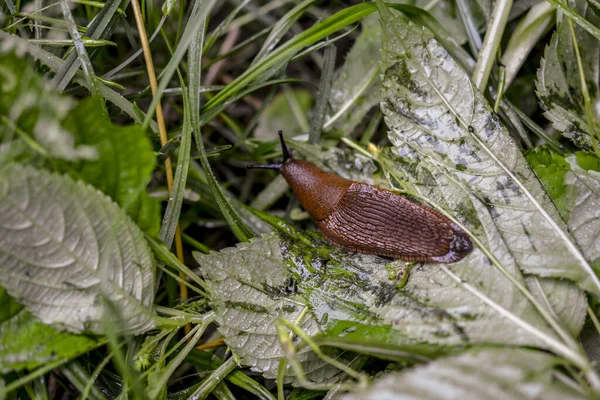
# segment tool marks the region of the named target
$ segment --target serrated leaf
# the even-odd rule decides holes
[[[579,148],[592,149],[592,141],[591,132],[585,117],[585,106],[582,94],[581,78],[567,17],[563,16],[557,27],[557,31],[553,34],[550,44],[547,46],[537,74],[536,84],[537,94],[540,104],[545,111],[544,116],[552,123],[553,127],[575,143]],[[600,68],[600,42],[578,24],[574,24],[575,35],[580,52],[584,76],[590,92],[592,107],[596,120],[600,119],[600,98],[598,92],[600,85],[600,76],[597,72]],[[600,17],[595,14],[586,0],[568,0],[568,6],[597,26],[600,26]]]
[[[134,334],[153,328],[154,272],[153,258],[140,230],[110,199],[91,187],[66,177],[13,164],[0,169],[0,284],[42,322],[75,332],[85,331],[100,334],[104,331],[103,322],[110,321],[114,314],[105,305],[105,301],[110,301],[120,313],[127,332]]]
[[[44,324],[24,309],[0,324],[0,373],[6,373],[13,370],[31,369],[62,359],[68,359],[76,357],[101,345],[99,341],[90,337],[63,332]]]
[[[345,59],[344,65],[336,73],[336,77],[333,83],[329,99],[332,112],[331,119],[339,113],[342,114],[336,119],[335,126],[346,135],[350,134],[357,124],[361,122],[369,110],[379,103],[379,54],[381,46],[380,37],[380,27],[376,16],[368,16],[361,21],[362,31]]]
[[[381,6],[384,74],[381,105],[389,130],[388,135],[397,153],[413,159],[422,167],[429,170],[446,198],[455,197],[470,202],[478,214],[469,226],[484,243],[489,243],[493,250],[507,253],[524,273],[547,277],[568,278],[596,295],[600,295],[600,281],[573,241],[552,202],[528,165],[515,142],[502,125],[482,95],[472,84],[469,77],[427,30],[394,18],[390,10]],[[490,229],[500,236],[490,239]],[[482,222],[485,213],[490,219]],[[450,185],[448,181],[453,181],[458,185]],[[457,218],[464,221],[464,215]]]
[[[98,107],[96,99],[90,98],[79,103],[71,112],[65,126],[74,136],[77,144],[91,146],[96,149],[97,158],[63,165],[63,170],[70,172],[76,177],[96,187],[108,195],[127,212],[130,217],[148,234],[156,236],[160,223],[160,207],[157,201],[146,194],[146,187],[149,182],[156,163],[151,144],[144,131],[139,125],[125,126],[116,126],[107,119]]]
[[[216,314],[216,321],[227,343],[244,364],[261,373],[268,378],[276,378],[279,361],[284,355],[274,323],[277,318],[282,318],[295,323],[309,335],[314,335],[320,331],[313,316],[309,313],[302,317],[306,304],[303,298],[295,293],[291,272],[285,267],[282,254],[282,243],[276,235],[270,234],[239,244],[235,247],[206,255],[195,252],[194,256],[200,265],[206,281],[212,307]],[[297,352],[298,358],[306,370],[308,379],[320,383],[339,379],[340,371],[328,365],[317,357],[310,349],[306,348]],[[289,370],[285,376],[292,377],[294,372]]]
[[[520,349],[491,349],[478,351],[470,351],[458,356],[438,360],[427,365],[403,371],[393,372],[375,382],[366,391],[349,394],[342,397],[343,400],[407,399],[479,399],[483,400],[492,399],[585,399],[589,397],[573,388],[556,377],[553,368],[560,365],[560,360],[550,355],[535,351]]]
[[[281,238],[274,234],[266,235],[247,244],[208,255],[195,254],[210,290],[211,301],[227,343],[242,358],[242,362],[270,375],[282,354],[273,324],[277,316],[294,321],[305,306],[310,310],[299,325],[310,334],[320,333],[332,336],[342,336],[350,340],[356,338],[375,346],[388,345],[406,352],[428,357],[446,353],[457,347],[479,344],[537,346],[545,349],[550,346],[545,340],[508,321],[454,281],[435,264],[419,265],[411,271],[406,287],[397,287],[405,263],[374,256],[352,253],[330,247],[313,235],[301,233],[277,219],[268,216],[268,220],[279,232]],[[451,267],[456,274],[474,278],[476,287],[514,315],[549,337],[554,336],[533,306],[498,270],[487,264],[484,255],[476,249],[473,255]],[[581,310],[584,299],[580,290],[570,284],[571,292],[565,291],[554,281],[557,294],[549,301],[553,306],[560,301],[570,301],[555,310],[574,335],[580,331],[585,316],[573,309]],[[520,279],[519,270],[513,265],[513,273]]]

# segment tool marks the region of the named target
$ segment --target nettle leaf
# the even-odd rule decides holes
[[[388,136],[396,153],[404,157],[411,158],[420,166],[430,172],[444,199],[476,212],[469,216],[459,212],[457,216],[498,257],[509,270],[517,266],[525,273],[545,277],[568,278],[596,295],[600,295],[600,281],[572,240],[554,205],[530,168],[515,142],[502,125],[482,95],[474,86],[465,72],[427,30],[394,17],[390,10],[381,6],[384,48],[382,65],[384,70],[381,107],[389,130]],[[447,210],[460,211],[454,205]]]
[[[91,337],[63,332],[44,324],[28,312],[24,310],[19,312],[7,320],[0,323],[0,373],[6,373],[13,370],[32,369],[62,359],[70,359],[85,353],[99,346],[101,342]]]
[[[268,378],[276,378],[280,358],[284,356],[274,322],[279,317],[295,323],[309,335],[314,335],[320,331],[312,313],[305,313],[306,302],[296,291],[291,271],[284,264],[282,250],[283,244],[276,235],[270,234],[239,244],[235,247],[206,255],[199,253],[194,253],[206,281],[212,308],[215,312],[220,332],[226,337],[226,342],[245,365],[250,366],[253,370],[261,372]],[[320,383],[339,379],[340,371],[328,365],[317,357],[313,352],[306,348],[297,352],[298,358],[306,370],[308,379]],[[293,372],[288,369],[287,377],[293,376]]]
[[[349,394],[342,397],[343,400],[400,399],[421,399],[425,398],[436,399],[516,399],[587,399],[587,396],[556,377],[556,373],[553,368],[560,365],[560,359],[537,351],[521,349],[489,349],[469,351],[457,356],[438,360],[427,365],[403,371],[393,372],[375,381],[366,391]]]
[[[150,141],[146,136],[144,129],[140,125],[124,126],[116,126],[107,119],[99,108],[97,99],[89,98],[79,103],[70,113],[64,126],[73,134],[78,145],[94,146],[99,156],[93,160],[84,160],[64,165],[63,169],[78,178],[100,189],[122,207],[133,220],[147,233],[156,236],[160,226],[160,206],[158,201],[149,197],[146,190],[156,163]]]
[[[544,115],[552,124],[554,128],[570,139],[579,147],[587,149],[592,149],[592,139],[585,115],[585,106],[582,93],[581,78],[567,17],[563,16],[562,20],[558,23],[557,29],[546,49],[537,74],[536,84],[537,94],[540,104],[545,111]],[[573,24],[576,39],[580,52],[584,76],[590,93],[592,108],[597,121],[600,117],[600,73],[600,42],[577,24]],[[568,6],[595,25],[600,27],[600,16],[596,15],[586,0],[568,0]]]
[[[549,344],[543,339],[510,322],[452,279],[435,264],[420,264],[413,268],[405,287],[399,287],[404,268],[404,262],[368,255],[353,253],[328,246],[319,235],[299,232],[275,217],[264,217],[280,233],[267,235],[219,252],[206,255],[194,253],[208,286],[212,305],[222,334],[242,363],[273,377],[278,360],[283,356],[274,323],[278,317],[296,323],[310,335],[320,334],[380,345],[388,345],[406,352],[430,357],[448,353],[454,349],[477,344],[508,345],[524,345],[548,348]],[[488,264],[485,257],[478,249],[473,255],[451,267],[456,274],[464,276],[468,273],[475,287],[515,316],[549,337],[553,337],[553,333],[527,299],[499,271]],[[580,290],[566,283],[569,290],[563,290],[562,283],[552,281],[549,289],[558,292],[547,301],[556,307],[555,312],[573,334],[579,333],[585,317],[584,299]],[[320,381],[334,375],[332,370],[315,359],[313,354],[304,350],[299,355],[309,371],[318,371],[320,375],[311,378]],[[513,273],[519,278],[518,268],[513,264]],[[305,307],[309,311],[297,322]],[[506,251],[498,251],[500,257]]]
[[[153,328],[154,272],[153,258],[140,230],[115,203],[94,188],[66,177],[13,164],[0,169],[0,282],[11,295],[44,323],[75,332],[85,331],[100,334],[104,331],[103,323],[111,323],[119,311],[125,331],[134,334]],[[107,301],[115,306],[108,308]]]
[[[380,102],[379,88],[380,84],[379,75],[379,63],[381,43],[380,39],[381,29],[377,17],[374,15],[364,18],[361,22],[362,31],[348,54],[342,67],[336,73],[329,98],[332,114],[329,118],[335,117],[338,113],[343,113],[336,121],[334,125],[346,134],[350,134],[355,127],[363,120],[365,115]]]

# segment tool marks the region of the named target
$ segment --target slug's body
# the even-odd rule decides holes
[[[256,167],[279,169],[296,196],[318,226],[326,239],[334,245],[352,251],[414,261],[453,263],[465,257],[472,249],[472,244],[468,236],[454,223],[438,212],[428,207],[418,204],[388,190],[364,183],[352,181],[324,171],[307,161],[292,159],[281,137],[284,154],[284,162],[280,164]]]

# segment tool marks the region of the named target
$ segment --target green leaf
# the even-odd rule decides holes
[[[64,126],[73,134],[78,145],[92,146],[97,151],[97,158],[93,160],[85,160],[75,163],[61,164],[63,170],[103,191],[125,210],[130,217],[148,234],[157,235],[160,222],[160,205],[156,200],[149,197],[146,190],[156,164],[150,141],[140,125],[118,126],[111,123],[100,110],[96,99],[90,98],[79,103],[70,113]]]
[[[592,149],[592,142],[591,131],[586,120],[585,107],[582,91],[580,72],[577,63],[577,59],[567,18],[564,15],[546,49],[537,74],[536,84],[537,94],[540,104],[545,111],[544,116],[552,123],[553,127],[575,143],[579,147],[586,149]],[[596,72],[600,67],[600,41],[578,25],[574,25],[575,36],[580,52],[584,76],[589,89],[596,120],[600,119],[600,100],[597,89],[600,85],[600,75]],[[586,0],[569,0],[568,5],[595,25],[600,27],[600,17],[595,14]]]
[[[4,288],[0,287],[0,304],[2,304],[2,308],[0,308],[0,323],[1,323],[11,318],[20,311],[24,308],[18,303],[11,298],[8,294]]]
[[[564,157],[545,149],[539,148],[532,151],[527,154],[527,160],[544,186],[549,195],[552,199],[564,221],[568,221],[570,208],[568,206],[566,196],[565,177],[570,168]]]
[[[427,365],[401,371],[393,372],[377,380],[366,391],[344,395],[342,400],[409,399],[420,399],[424,398],[437,399],[507,399],[587,399],[586,395],[558,379],[553,368],[559,366],[561,361],[555,357],[540,352],[522,349],[504,349],[495,349],[469,351],[457,356],[438,360]]]
[[[561,211],[569,229],[585,256],[596,266],[600,260],[600,161],[593,153],[578,152],[565,157],[551,153],[546,150],[536,150],[528,155],[528,159],[550,195]]]
[[[528,165],[515,142],[492,111],[484,97],[472,84],[469,77],[428,31],[394,17],[390,10],[380,6],[383,31],[383,67],[384,71],[381,106],[389,129],[388,135],[394,151],[430,172],[444,199],[476,211],[475,215],[470,216],[456,212],[457,208],[447,208],[461,221],[468,223],[468,227],[475,235],[496,257],[505,256],[506,268],[514,262],[524,273],[547,277],[566,278],[578,283],[580,287],[600,296],[600,280],[573,241],[552,202]]]
[[[68,118],[74,102],[56,91],[48,89],[47,84],[38,73],[31,68],[27,59],[17,56],[15,52],[11,51],[11,46],[7,45],[8,50],[0,49],[0,142],[5,142],[17,139],[30,146],[30,157],[36,153],[60,159],[70,160],[93,159],[97,154],[93,147],[85,145],[76,146],[71,133],[63,127],[61,122]],[[9,39],[4,39],[9,43]]]
[[[154,266],[152,256],[141,231],[118,206],[107,197],[90,186],[56,174],[52,174],[15,164],[0,169],[0,220],[4,221],[0,229],[0,282],[11,295],[44,323],[75,332],[85,331],[100,334],[107,329],[102,324],[115,319],[114,310],[118,310],[124,323],[124,331],[134,334],[143,332],[154,327],[153,301],[154,297]],[[107,307],[105,301],[111,302],[114,307]]]
[[[368,112],[381,101],[378,88],[380,84],[379,75],[379,54],[381,46],[380,35],[381,28],[376,16],[368,16],[361,21],[362,31],[356,40],[352,48],[346,57],[344,64],[336,73],[329,100],[333,114],[328,119],[325,126],[329,127],[334,121],[334,126],[341,130],[345,136],[350,134],[356,125],[360,123]]]
[[[74,358],[95,348],[101,344],[98,340],[85,336],[62,332],[42,323],[28,312],[23,310],[0,324],[0,373],[6,373],[12,370],[32,369],[57,360]]]

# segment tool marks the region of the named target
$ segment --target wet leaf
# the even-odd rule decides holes
[[[460,355],[439,360],[426,365],[403,371],[393,372],[375,381],[370,388],[363,392],[348,394],[342,397],[343,400],[408,399],[421,399],[425,398],[436,399],[516,399],[584,399],[589,398],[556,377],[553,368],[560,365],[560,360],[550,355],[535,351],[520,349],[490,349],[478,351],[470,351]]]
[[[59,175],[36,170],[15,163],[0,170],[0,241],[0,282],[11,295],[44,323],[74,332],[90,332],[100,334],[104,331],[103,322],[114,320],[114,309],[119,311],[127,332],[134,334],[153,328],[154,268],[152,256],[140,230],[110,199],[92,187]],[[110,301],[115,308],[107,308],[104,301]]]
[[[319,332],[318,324],[310,312],[306,313],[306,302],[296,291],[290,270],[286,268],[282,253],[285,249],[282,243],[276,235],[271,234],[256,238],[220,252],[213,252],[208,255],[194,253],[206,281],[212,308],[216,314],[216,321],[228,344],[245,365],[264,374],[268,378],[276,378],[279,361],[284,356],[274,322],[278,317],[295,323],[309,335],[314,335]],[[326,364],[311,351],[306,348],[297,352],[298,358],[306,370],[308,379],[321,383],[339,378],[340,371]],[[293,372],[288,370],[287,377],[293,376]]]
[[[552,124],[554,128],[573,141],[577,146],[587,149],[592,149],[592,139],[586,118],[584,101],[582,93],[581,78],[567,17],[563,16],[559,23],[549,45],[547,46],[537,74],[536,84],[537,94],[540,104],[545,111],[544,115]],[[578,25],[574,24],[575,35],[580,52],[584,76],[589,90],[592,104],[592,109],[595,114],[596,122],[600,117],[600,75],[598,71],[600,67],[600,42],[589,33]],[[596,15],[586,0],[568,0],[568,6],[595,25],[600,27],[600,16]]]
[[[406,286],[399,287],[405,262],[349,252],[328,246],[318,235],[300,232],[276,218],[262,215],[280,233],[267,235],[211,255],[195,254],[210,290],[212,306],[216,313],[221,332],[242,362],[270,376],[282,354],[273,323],[279,316],[295,323],[305,306],[309,308],[299,324],[310,335],[322,334],[360,340],[377,346],[388,345],[406,352],[429,357],[447,353],[454,349],[476,344],[548,346],[548,342],[510,322],[454,281],[435,264],[418,265],[412,269]],[[524,296],[498,270],[487,264],[485,257],[478,249],[473,255],[451,267],[456,274],[473,278],[475,287],[514,315],[550,337],[554,336],[540,316]],[[563,320],[575,334],[581,329],[584,315],[573,313],[572,306],[581,309],[582,294],[576,287],[569,297],[554,283],[557,294],[550,302],[553,306],[559,301],[568,301],[558,313],[572,313]],[[312,359],[311,353],[302,352],[301,358],[306,364],[321,365]],[[513,273],[520,280],[519,270],[513,265]]]
[[[394,17],[389,9],[380,6],[383,30],[383,65],[384,73],[381,104],[394,152],[414,162],[430,173],[441,193],[441,199],[455,203],[446,209],[455,215],[512,271],[513,265],[525,273],[546,277],[566,278],[578,283],[580,287],[600,296],[600,281],[574,243],[556,209],[516,144],[481,94],[472,84],[469,77],[428,31]],[[462,206],[469,215],[462,211],[458,206]],[[399,174],[398,168],[391,167]]]

